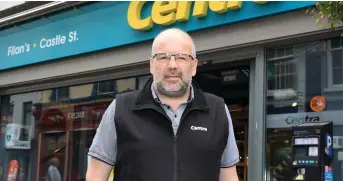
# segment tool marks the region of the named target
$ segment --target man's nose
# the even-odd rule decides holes
[[[171,56],[171,57],[168,63],[168,68],[178,68],[178,65],[174,56]]]

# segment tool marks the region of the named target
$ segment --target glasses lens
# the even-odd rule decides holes
[[[175,55],[175,58],[178,60],[186,61],[191,59],[189,55],[183,54],[177,54],[179,55]]]
[[[158,53],[160,54],[156,54],[155,58],[158,60],[169,60],[169,56],[168,55],[163,53]]]

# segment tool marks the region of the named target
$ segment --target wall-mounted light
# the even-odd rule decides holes
[[[292,105],[292,107],[296,107],[297,106],[297,102],[293,102]]]

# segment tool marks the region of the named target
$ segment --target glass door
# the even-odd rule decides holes
[[[247,61],[239,61],[236,65],[231,62],[229,63],[218,63],[201,67],[200,67],[198,72],[194,78],[195,82],[199,85],[204,92],[208,92],[216,95],[223,98],[229,110],[232,119],[235,136],[239,152],[239,163],[236,165],[237,171],[240,181],[247,181],[248,165],[248,151],[249,107],[249,98],[250,76],[250,67],[248,59]]]
[[[71,181],[78,181],[85,180],[86,173],[88,165],[88,159],[87,155],[93,139],[96,133],[96,129],[90,129],[92,130],[87,130],[73,131],[72,134],[72,152],[73,158],[71,161]]]
[[[42,139],[40,159],[40,169],[39,180],[47,180],[45,179],[49,176],[49,172],[50,174],[52,169],[53,170],[59,173],[62,180],[63,180],[65,173],[66,169],[65,167],[67,140],[67,136],[66,132],[54,132],[50,133],[43,133]]]
[[[239,163],[236,165],[237,171],[240,181],[247,181],[248,169],[248,133],[249,125],[248,127],[249,112],[248,107],[243,108],[245,109],[240,109],[238,110],[232,109],[231,113],[231,117],[232,117],[235,135],[236,140],[240,158]]]

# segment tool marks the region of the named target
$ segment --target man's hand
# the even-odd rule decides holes
[[[110,173],[112,169],[112,166],[92,157],[88,166],[87,172],[86,175],[86,181],[108,181]]]
[[[236,169],[236,166],[231,166],[233,167],[225,168],[221,168],[220,170],[220,174],[219,181],[239,181]]]

